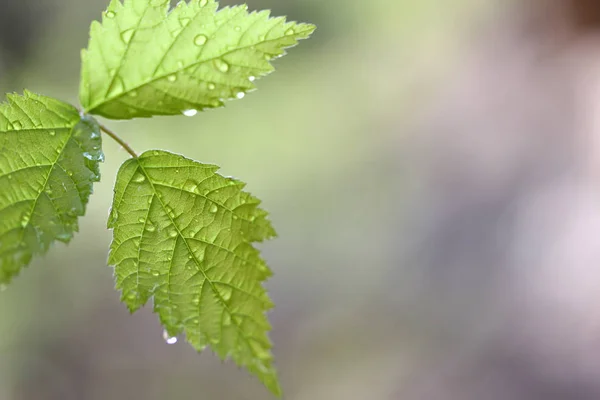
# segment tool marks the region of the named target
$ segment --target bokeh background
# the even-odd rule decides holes
[[[259,90],[222,108],[190,118],[165,118],[110,124],[138,151],[160,147],[224,167],[222,171],[248,182],[248,189],[264,200],[281,237],[261,246],[275,276],[266,284],[277,306],[270,314],[276,359],[287,400],[299,400],[591,400],[600,398],[600,4],[595,0],[248,0],[249,9],[272,9],[274,14],[317,24],[317,33],[276,63],[277,72],[258,82]],[[199,355],[183,340],[168,346],[150,306],[131,316],[120,302],[106,260],[111,234],[105,227],[116,171],[128,154],[105,138],[106,163],[78,235],[68,246],[60,244],[34,263],[0,293],[0,400],[163,399],[249,400],[273,398],[259,383],[230,362],[223,363],[208,350]],[[89,22],[100,17],[109,0],[0,0],[0,93],[28,89],[76,103],[80,49],[86,45]]]

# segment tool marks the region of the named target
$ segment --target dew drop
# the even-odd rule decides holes
[[[176,336],[171,337],[168,333],[167,330],[164,330],[163,333],[163,338],[167,344],[173,344],[177,343],[178,340]]]
[[[236,32],[240,32],[241,31],[241,27],[239,26],[237,26],[234,28]]]
[[[221,102],[217,99],[216,99],[211,102],[211,106],[216,108],[217,107],[221,106]]]
[[[173,75],[169,75],[167,79],[168,79],[169,82],[175,82],[177,79],[177,77],[174,73]]]
[[[12,124],[14,128],[14,129],[19,130],[23,128],[21,127],[23,127],[21,122],[19,121],[14,121]]]
[[[194,43],[196,46],[200,46],[204,45],[207,41],[207,37],[201,33],[194,38]]]
[[[24,216],[23,217],[21,221],[21,225],[24,229],[27,226],[30,220],[30,217],[26,215]]]
[[[237,215],[233,215],[233,219],[236,220],[238,220],[239,217]]]
[[[212,213],[216,213],[218,210],[218,206],[215,204],[213,204],[210,209],[211,214]]]
[[[245,96],[245,92],[241,91],[236,94],[236,98],[241,99],[243,99]]]
[[[137,183],[141,183],[145,181],[146,178],[145,177],[143,174],[137,174],[133,179],[133,181]]]
[[[144,218],[139,218],[138,221],[140,223],[145,223],[146,219]]]
[[[216,87],[217,86],[213,83],[208,83],[207,87],[208,87],[209,90],[214,90]]]
[[[195,305],[199,305],[200,301],[200,300],[199,298],[195,298],[194,300],[193,298],[193,302]]]
[[[150,232],[154,232],[156,229],[155,225],[149,224],[146,226],[146,230]]]
[[[224,61],[220,59],[216,59],[215,61],[214,59],[214,66],[220,71],[224,73],[228,71],[229,69],[229,64],[228,64]]]
[[[196,115],[197,115],[198,111],[195,109],[188,109],[183,111],[183,115],[188,117],[192,117]]]
[[[107,11],[105,14],[106,17],[110,19],[114,18],[116,15],[116,13],[112,11]]]
[[[121,34],[122,41],[123,40],[125,43],[129,43],[131,41],[134,31],[134,29],[130,29],[125,31]]]
[[[155,150],[155,152],[154,150],[152,154],[155,156],[158,156],[160,153],[161,152]]]
[[[138,92],[136,90],[132,90],[134,91],[129,92],[129,96],[131,97],[135,97],[134,98],[138,96]]]
[[[178,61],[177,64],[178,69],[183,69],[184,65],[183,61]]]
[[[285,33],[287,35],[292,35],[296,32],[292,29],[288,29]]]
[[[173,238],[177,236],[177,231],[173,230],[174,231],[169,232],[169,236]]]
[[[152,274],[154,277],[157,277],[161,274],[157,271],[153,271]]]
[[[9,174],[8,177],[9,180],[12,180],[12,175]]]
[[[49,133],[50,136],[55,136],[56,134],[57,133],[53,130],[49,131]]]
[[[233,290],[229,287],[225,287],[220,290],[220,294],[224,301],[228,301],[231,299]]]
[[[250,82],[254,82],[256,78],[255,76],[249,76],[248,79]]]
[[[259,41],[264,41],[265,40],[265,36],[263,35],[261,35],[258,37]]]

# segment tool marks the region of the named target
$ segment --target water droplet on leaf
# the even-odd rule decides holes
[[[169,75],[167,79],[168,79],[169,82],[175,82],[177,79],[177,77],[174,73],[173,75]]]
[[[214,59],[214,64],[215,68],[224,73],[228,71],[229,69],[229,64],[228,64],[224,61],[220,59],[216,59],[215,61]]]
[[[292,29],[288,29],[285,33],[287,35],[292,35],[296,32]]]
[[[250,82],[254,82],[256,78],[255,76],[249,76],[248,79]]]
[[[196,46],[200,46],[204,45],[207,41],[207,37],[201,33],[194,38],[194,43]]]
[[[21,224],[21,225],[24,229],[28,224],[30,220],[30,217],[26,215],[22,217]]]
[[[245,92],[241,91],[236,94],[236,98],[241,99],[243,99],[245,96]]]
[[[125,31],[121,34],[122,41],[123,40],[125,43],[129,43],[130,42],[134,32],[134,29],[130,29]]]
[[[129,96],[132,97],[136,97],[138,96],[138,92],[134,90],[130,92],[129,91]]]
[[[173,230],[174,231],[169,232],[169,236],[173,238],[177,236],[177,231]]]
[[[198,111],[195,109],[188,109],[183,111],[183,115],[184,115],[188,117],[192,117],[196,115],[197,115]]]
[[[231,287],[224,287],[219,290],[221,296],[224,301],[228,301],[231,299],[233,290]]]
[[[57,133],[53,130],[49,131],[49,133],[50,136],[55,136],[56,134]]]
[[[173,344],[177,343],[178,340],[176,336],[171,337],[168,333],[167,330],[164,330],[163,333],[163,338],[167,344]]]
[[[237,26],[233,29],[235,29],[235,31],[240,32],[241,31],[241,27],[239,26]]]
[[[208,83],[207,87],[208,87],[209,90],[214,90],[216,87],[217,86],[213,83]]]
[[[107,11],[105,14],[106,17],[110,19],[114,18],[116,15],[116,13],[112,11]]]
[[[141,183],[145,181],[145,179],[146,179],[144,175],[140,173],[138,173],[133,179],[133,181],[137,183]]]

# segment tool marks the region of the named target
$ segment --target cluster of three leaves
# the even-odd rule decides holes
[[[223,100],[237,98],[254,87],[253,80],[274,70],[269,61],[284,54],[286,48],[309,36],[315,26],[285,22],[285,18],[270,18],[268,12],[247,12],[246,6],[218,9],[215,0],[182,1],[170,11],[168,0],[113,0],[104,14],[102,23],[93,22],[88,49],[83,50],[80,96],[84,112],[58,100],[25,91],[24,96],[8,95],[8,102],[0,106],[0,283],[6,283],[37,255],[45,253],[55,240],[69,242],[77,228],[77,218],[83,216],[94,183],[100,180],[99,163],[104,159],[101,146],[101,126],[89,113],[115,119],[173,115],[222,106]],[[109,261],[115,268],[117,288],[122,291],[122,299],[133,313],[152,298],[155,310],[170,336],[184,332],[188,341],[199,350],[208,345],[223,358],[229,356],[255,374],[274,394],[281,394],[270,351],[269,324],[264,313],[273,306],[261,284],[271,273],[253,244],[276,235],[264,211],[258,207],[260,201],[244,191],[242,182],[216,174],[217,166],[203,164],[165,151],[153,150],[124,162],[118,173],[108,227],[114,229]]]

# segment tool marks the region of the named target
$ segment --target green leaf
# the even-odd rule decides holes
[[[92,183],[99,181],[99,162],[103,160],[99,127],[93,118],[80,115],[77,109],[72,106],[55,99],[34,94],[26,91],[23,96],[7,94],[8,102],[0,105],[0,283],[6,283],[31,261],[34,255],[44,254],[55,240],[67,243],[78,229],[77,218],[85,214],[85,208],[92,190]]]
[[[175,115],[183,112],[218,107],[227,99],[242,98],[243,94],[255,88],[254,79],[272,72],[273,68],[269,61],[285,54],[285,48],[296,45],[298,40],[306,38],[316,29],[313,25],[288,22],[283,17],[269,18],[269,11],[248,13],[245,5],[217,10],[218,4],[213,0],[192,0],[188,3],[183,1],[169,11],[169,0],[112,0],[101,22],[92,22],[88,49],[82,51],[82,73],[80,89],[80,101],[87,112],[115,119],[126,119],[159,115]]]
[[[258,207],[260,201],[242,190],[244,186],[242,182],[216,174],[218,167],[201,163],[163,151],[150,151],[125,162],[118,173],[113,204],[107,227],[114,229],[109,261],[115,268],[117,286],[122,292],[122,299],[133,313],[153,297],[155,310],[170,337],[184,332],[188,341],[199,351],[208,345],[223,359],[229,356],[236,362],[257,376],[274,394],[281,394],[275,369],[272,364],[271,344],[266,332],[271,328],[265,314],[273,305],[261,283],[272,274],[252,244],[275,236],[275,232],[267,218],[267,213]]]

